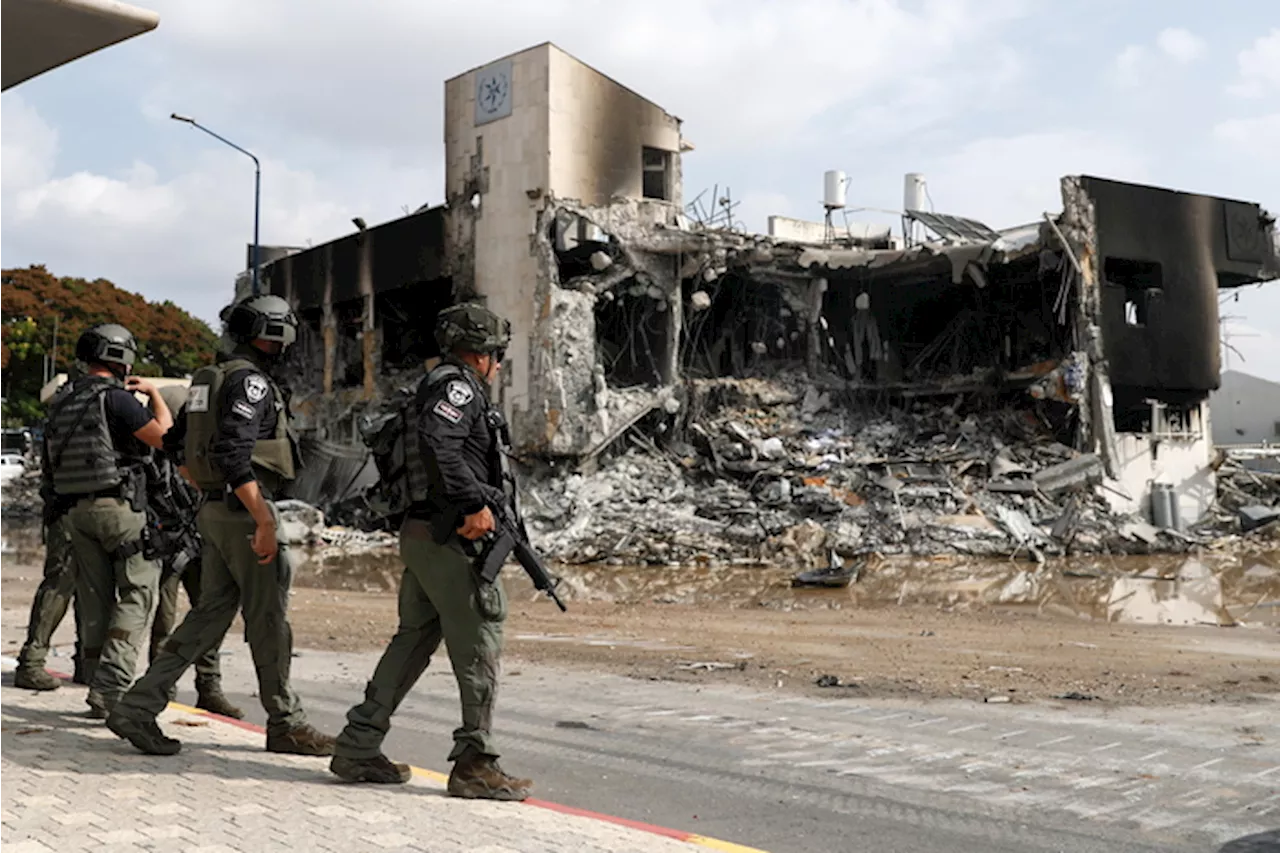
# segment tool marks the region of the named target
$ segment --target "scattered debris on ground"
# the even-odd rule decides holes
[[[798,370],[769,378],[700,380],[688,383],[689,401],[679,415],[640,422],[620,439],[618,453],[576,473],[544,475],[528,486],[525,510],[537,545],[552,558],[569,563],[718,565],[749,562],[819,570],[796,577],[800,585],[844,585],[843,570],[856,576],[858,559],[870,554],[1007,556],[1035,560],[1068,554],[1184,552],[1196,546],[1220,546],[1223,536],[1268,534],[1266,513],[1241,513],[1245,503],[1276,506],[1280,497],[1270,493],[1280,476],[1255,474],[1236,463],[1224,463],[1226,495],[1234,502],[1189,531],[1159,529],[1144,520],[1113,514],[1105,497],[1100,459],[1064,445],[1038,403],[981,395],[880,406],[827,393]]]

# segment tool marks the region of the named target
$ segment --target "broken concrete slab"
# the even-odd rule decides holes
[[[1086,454],[1042,470],[1033,475],[1032,480],[1043,493],[1051,497],[1067,491],[1100,484],[1103,477],[1103,467],[1101,459],[1095,454]]]

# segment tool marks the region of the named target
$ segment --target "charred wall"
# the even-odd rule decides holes
[[[1218,290],[1273,276],[1278,269],[1267,221],[1258,205],[1087,177],[1081,179],[1096,208],[1103,339],[1118,402],[1152,397],[1170,402],[1202,399],[1219,384]]]

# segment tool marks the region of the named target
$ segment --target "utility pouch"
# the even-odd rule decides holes
[[[233,489],[226,487],[224,493],[224,502],[228,510],[234,512],[241,512],[246,511],[246,506]]]

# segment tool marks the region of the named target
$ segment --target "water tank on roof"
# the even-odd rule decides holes
[[[904,180],[904,211],[918,210],[923,211],[927,209],[926,204],[927,199],[925,177],[920,173],[906,173]]]
[[[824,173],[824,206],[828,209],[837,209],[844,208],[846,203],[846,194],[847,180],[844,172],[836,170],[831,170]]]

